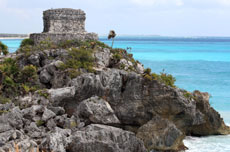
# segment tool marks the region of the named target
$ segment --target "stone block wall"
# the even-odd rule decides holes
[[[44,29],[43,32],[46,33],[70,33],[81,32],[85,32],[85,18],[86,20],[85,14],[82,10],[78,9],[79,10],[71,9],[52,9],[43,12]]]
[[[55,44],[57,44],[63,41],[70,40],[98,40],[98,35],[95,33],[66,33],[67,34],[63,33],[34,33],[30,35],[30,37],[35,43],[35,45],[39,44],[42,41],[51,41]]]

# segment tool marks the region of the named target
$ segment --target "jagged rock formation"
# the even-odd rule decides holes
[[[43,151],[67,152],[99,152],[103,151],[116,152],[146,152],[150,150],[159,152],[178,151],[186,149],[182,141],[186,135],[200,136],[211,135],[224,135],[230,133],[229,127],[224,124],[223,120],[218,113],[210,106],[208,93],[202,93],[198,91],[190,93],[170,85],[159,79],[156,79],[157,75],[151,76],[149,72],[144,71],[143,65],[132,58],[132,55],[128,54],[126,50],[120,49],[113,49],[97,41],[81,42],[75,42],[70,45],[68,40],[68,44],[56,47],[41,49],[41,46],[26,46],[19,49],[17,53],[11,54],[6,57],[12,57],[12,60],[2,58],[0,61],[0,92],[4,94],[4,98],[0,96],[0,151],[8,152],[10,148],[12,152],[14,143],[17,143],[24,152],[30,151],[31,147],[39,147]],[[6,92],[12,88],[17,94]],[[7,72],[8,69],[14,69],[14,71]],[[1,71],[3,67],[6,67],[5,71]],[[35,86],[39,88],[32,88]]]
[[[43,14],[44,28],[43,33],[35,33],[30,35],[30,38],[36,43],[34,44],[38,44],[42,41],[46,41],[49,40],[55,43],[58,43],[65,40],[97,40],[98,38],[97,34],[93,33],[87,33],[85,30],[85,21],[86,17],[84,11],[80,10],[70,9],[64,8],[66,9],[52,9],[44,11]]]

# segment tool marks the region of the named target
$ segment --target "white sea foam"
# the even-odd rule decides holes
[[[190,149],[185,152],[230,152],[230,135],[225,135],[227,136],[217,136],[201,137],[202,138],[195,137],[186,137],[186,139],[184,141],[185,146],[186,146]],[[221,111],[220,113],[221,115],[224,119],[226,123],[226,125],[230,126],[230,112],[226,111]]]
[[[184,141],[185,146],[186,146],[190,149],[185,152],[230,152],[230,135],[226,136],[214,136],[198,138],[199,137],[186,137],[186,139]]]

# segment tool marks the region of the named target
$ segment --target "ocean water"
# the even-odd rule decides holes
[[[9,50],[9,52],[15,52],[19,47],[22,40],[23,39],[0,39],[0,41],[7,45]]]
[[[164,71],[167,73],[173,74],[177,79],[176,84],[178,87],[183,88],[189,91],[198,90],[205,92],[209,92],[212,96],[210,100],[211,105],[221,114],[227,124],[230,124],[230,38],[212,37],[181,38],[177,37],[157,37],[145,36],[139,37],[131,36],[124,36],[122,37],[117,37],[114,43],[114,47],[127,49],[125,48],[129,47],[133,48],[129,52],[133,54],[135,58],[144,64],[145,68],[150,67],[152,71],[158,73]],[[230,152],[230,136],[211,136],[209,137],[204,137],[200,138],[192,137],[187,137],[184,141],[185,145],[190,149],[186,152]],[[19,47],[21,40],[0,40],[9,46],[10,52],[14,52]],[[111,46],[112,42],[105,37],[100,37],[100,40]]]

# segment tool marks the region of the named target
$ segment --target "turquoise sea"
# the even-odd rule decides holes
[[[136,59],[143,63],[145,67],[150,67],[153,72],[162,72],[162,70],[175,76],[177,80],[176,85],[189,91],[200,90],[204,92],[209,92],[212,96],[210,103],[216,110],[220,112],[226,123],[230,125],[230,38],[212,37],[194,37],[190,38],[182,37],[164,37],[142,36],[123,36],[115,38],[114,47],[125,48],[130,47],[133,49],[129,52],[133,54],[135,59]],[[230,136],[212,136],[210,137],[197,138],[191,137],[187,137],[184,144],[190,149],[186,152],[230,152]],[[19,47],[21,40],[15,40],[1,40],[10,48],[10,52],[14,52]],[[111,46],[111,41],[106,39],[106,37],[100,37],[100,40]]]

